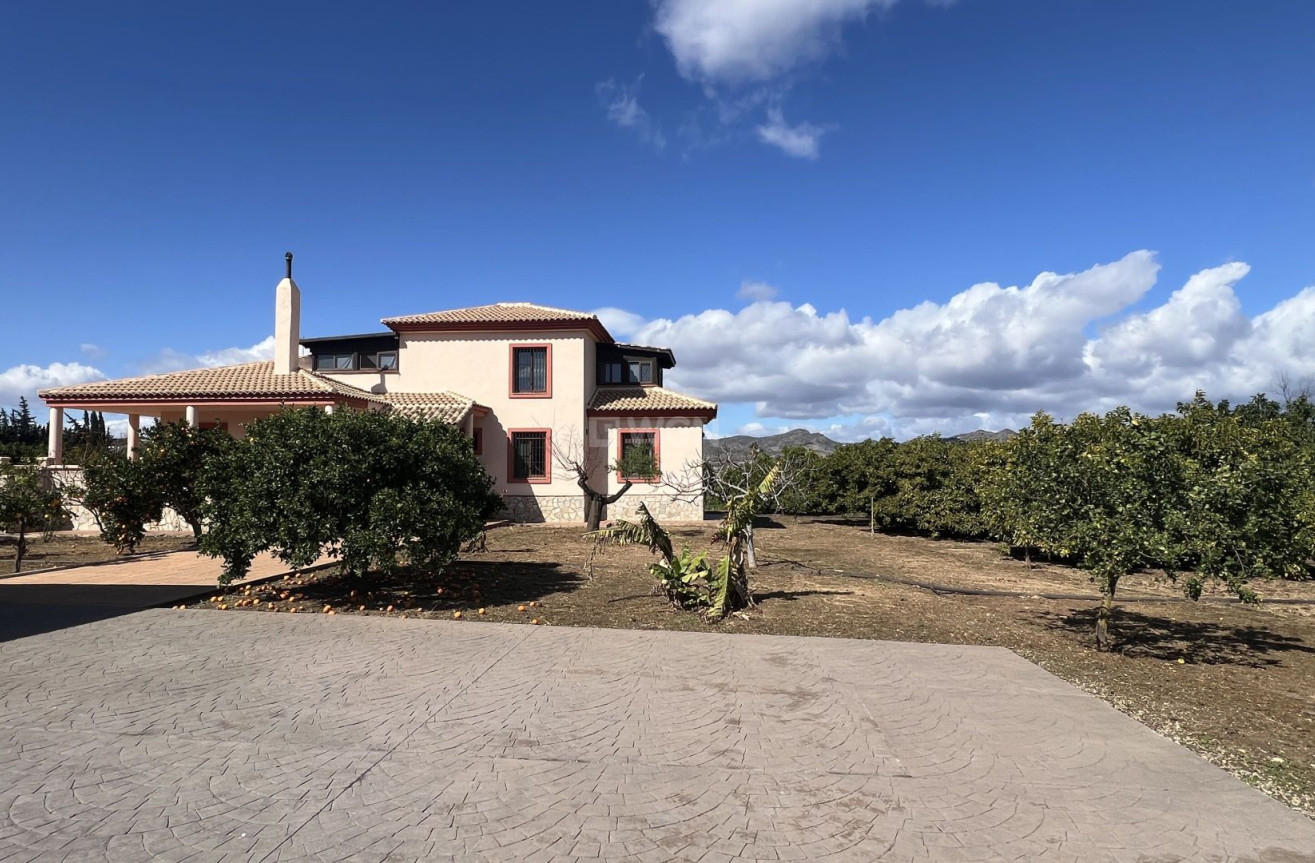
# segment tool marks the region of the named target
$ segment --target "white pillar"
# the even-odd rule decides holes
[[[194,405],[188,405],[186,408],[186,421],[189,426],[195,427],[199,427],[199,413],[198,408]]]
[[[56,464],[63,464],[63,443],[64,411],[62,407],[51,407],[50,412],[48,436],[48,457]]]
[[[335,405],[329,404],[324,406],[324,410],[326,414],[332,415],[335,411]]]
[[[134,458],[139,443],[140,415],[132,414],[128,414],[128,420],[127,443],[126,449],[128,458]]]

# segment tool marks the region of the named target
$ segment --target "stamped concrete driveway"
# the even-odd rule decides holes
[[[9,641],[0,650],[0,860],[565,860],[895,860],[1248,861],[1280,863],[1315,860],[1315,824],[1003,649],[821,639],[596,630],[241,612],[151,610]]]

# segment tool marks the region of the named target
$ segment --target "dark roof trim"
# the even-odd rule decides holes
[[[648,346],[616,342],[615,347],[623,351],[640,351],[659,355],[666,360],[668,364],[664,364],[663,368],[672,368],[676,363],[674,354],[670,349],[661,347]]]
[[[299,340],[301,344],[309,344],[336,341],[358,339],[385,338],[391,338],[397,336],[393,330],[388,331],[358,334],[328,336],[311,338],[303,338]]]

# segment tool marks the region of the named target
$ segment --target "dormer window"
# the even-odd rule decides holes
[[[331,353],[329,354],[316,354],[314,358],[314,368],[318,371],[349,371],[355,369],[355,353]]]
[[[628,369],[625,363],[617,361],[618,362],[606,362],[603,366],[603,384],[622,384],[626,382]]]
[[[630,376],[630,383],[648,384],[652,384],[654,380],[654,360],[650,359],[632,359],[628,361]]]
[[[387,371],[395,371],[398,367],[398,355],[396,351],[384,351],[375,353],[362,353],[361,358],[361,369]]]

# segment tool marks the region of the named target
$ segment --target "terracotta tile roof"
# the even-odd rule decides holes
[[[555,324],[578,322],[584,327],[603,327],[596,315],[524,302],[509,302],[412,315],[384,318],[381,322],[390,327],[424,325],[463,327],[488,324]]]
[[[686,410],[693,414],[717,411],[717,404],[659,387],[625,386],[605,386],[597,389],[589,405],[589,411],[625,412],[642,413],[652,411],[668,412]]]
[[[38,394],[46,401],[63,402],[74,400],[97,401],[137,401],[197,399],[322,400],[336,396],[381,403],[380,396],[326,378],[305,369],[288,374],[274,374],[272,360],[97,382],[43,390]]]
[[[474,400],[450,391],[435,393],[386,393],[381,396],[394,410],[404,415],[419,419],[428,419],[453,424],[461,423],[470,411],[476,407]]]

